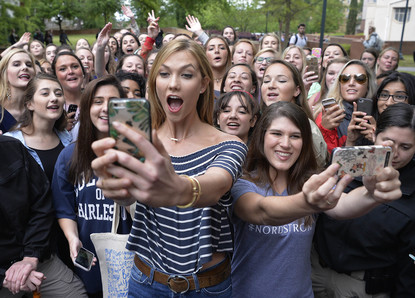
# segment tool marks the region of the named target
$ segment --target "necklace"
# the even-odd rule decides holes
[[[174,137],[170,137],[170,140],[173,142],[178,143],[191,136],[193,134],[188,134],[183,137],[179,139],[179,138]],[[170,127],[171,126],[168,126],[170,133],[170,135],[173,135],[172,130]]]
[[[184,137],[179,139],[174,137],[170,137],[170,140],[174,142],[178,143],[191,136],[191,134],[185,136]]]
[[[222,79],[222,77],[218,78],[213,79],[217,82],[215,83],[219,83]]]

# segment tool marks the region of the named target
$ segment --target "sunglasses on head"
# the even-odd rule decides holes
[[[360,84],[365,84],[367,81],[367,75],[365,74],[357,74],[353,75],[355,81]],[[350,81],[352,77],[352,75],[350,74],[341,74],[339,77],[339,81],[344,84]]]

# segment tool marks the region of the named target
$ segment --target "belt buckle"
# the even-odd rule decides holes
[[[171,275],[168,277],[167,284],[168,286],[171,291],[175,293],[182,293],[182,294],[187,292],[190,288],[190,284],[189,280],[185,277],[181,275]],[[186,281],[187,285],[187,289],[184,289],[186,290],[180,292],[176,292],[172,287],[170,283],[170,282],[172,279],[174,283],[176,279],[182,279]]]

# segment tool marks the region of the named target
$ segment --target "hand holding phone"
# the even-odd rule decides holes
[[[82,247],[79,250],[74,262],[74,265],[86,271],[90,271],[91,268],[95,257],[93,253],[86,249]]]
[[[68,108],[67,114],[68,112],[68,114],[71,113],[76,112],[69,118],[73,119],[75,117],[78,106],[75,104],[70,104]]]
[[[373,103],[372,99],[368,98],[359,98],[357,101],[357,111],[365,112],[367,116],[368,115],[372,115],[373,113]]]
[[[345,117],[345,115],[344,111],[334,99],[335,98],[329,98],[322,101],[323,110],[322,117],[322,121],[321,123],[324,128],[330,130],[334,129],[338,127]]]
[[[310,72],[312,71],[315,73],[313,74],[319,75],[318,58],[314,56],[307,56],[306,59],[306,65],[308,66],[308,70],[306,71]]]
[[[327,98],[322,100],[322,105],[325,110],[326,110],[331,107],[335,105],[337,105],[337,103],[335,99],[333,98]]]
[[[338,147],[333,150],[332,157],[332,163],[337,163],[341,166],[337,173],[341,177],[348,174],[354,177],[363,176],[372,176],[378,174],[383,168],[388,166],[390,162],[392,152],[391,147],[385,146],[376,145],[372,146],[365,146],[343,147]]]

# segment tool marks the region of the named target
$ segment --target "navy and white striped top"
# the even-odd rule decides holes
[[[159,270],[167,273],[187,275],[197,272],[204,264],[210,261],[213,253],[218,252],[232,252],[233,247],[229,221],[226,208],[233,203],[229,191],[219,201],[216,205],[204,208],[191,208],[181,209],[176,207],[160,208],[152,208],[137,202],[133,225],[127,244],[127,248],[134,251],[141,257],[150,263]],[[225,141],[213,146],[208,147],[188,155],[179,157],[171,156],[172,163],[177,174],[184,174],[192,177],[203,175],[209,167],[219,167],[228,171],[235,181],[240,176],[247,151],[246,145],[238,141]]]

